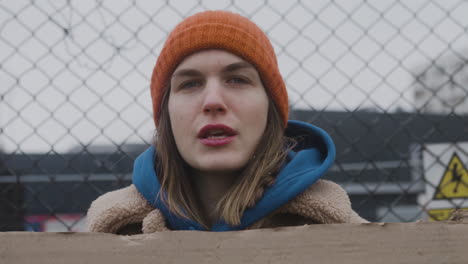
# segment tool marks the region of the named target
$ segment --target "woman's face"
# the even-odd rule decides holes
[[[198,52],[184,59],[175,70],[172,76],[168,108],[172,129],[177,147],[184,160],[193,168],[202,172],[233,172],[245,166],[255,149],[266,127],[268,108],[268,98],[257,70],[249,63],[237,56],[223,50],[208,50]]]

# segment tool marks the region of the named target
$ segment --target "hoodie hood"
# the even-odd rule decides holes
[[[257,202],[255,206],[246,210],[241,219],[241,223],[236,226],[231,226],[222,221],[215,224],[211,227],[209,231],[231,231],[242,230],[253,224],[276,210],[300,194],[322,177],[332,165],[334,161],[336,153],[334,144],[330,136],[323,130],[317,127],[307,123],[299,121],[289,121],[285,132],[286,136],[296,139],[297,143],[293,150],[289,151],[287,159],[279,173],[273,185],[267,187],[261,199]],[[207,231],[198,223],[189,219],[184,219],[172,214],[159,197],[160,184],[155,171],[154,161],[157,154],[154,147],[150,147],[135,160],[133,174],[133,183],[145,199],[154,207],[160,210],[166,219],[169,227],[174,230],[200,230]]]

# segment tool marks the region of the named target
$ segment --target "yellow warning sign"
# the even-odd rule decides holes
[[[434,200],[452,199],[459,198],[468,198],[468,172],[463,163],[460,159],[456,153],[454,153],[436,189],[434,197]]]
[[[428,214],[430,219],[428,220],[433,221],[443,221],[448,220],[448,219],[453,211],[456,209],[452,208],[448,208],[446,209],[432,209],[427,211]],[[468,208],[460,208],[464,210],[468,210]]]

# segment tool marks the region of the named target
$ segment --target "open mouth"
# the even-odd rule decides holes
[[[198,133],[198,138],[205,139],[210,139],[223,138],[233,136],[237,134],[233,129],[227,126],[220,124],[212,124],[204,126]]]
[[[217,139],[224,138],[230,136],[232,136],[232,134],[225,132],[227,131],[217,129],[216,130],[212,130],[207,133],[207,134],[203,136],[203,138],[212,139]]]
[[[221,124],[211,124],[205,126],[200,130],[198,134],[198,138],[201,139],[203,144],[210,145],[221,145],[229,143],[237,133],[236,131],[229,127]]]

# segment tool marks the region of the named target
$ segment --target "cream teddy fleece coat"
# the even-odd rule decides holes
[[[309,224],[314,223],[321,224],[344,223],[366,223],[367,221],[359,216],[351,207],[349,198],[345,191],[338,185],[332,182],[324,180],[319,180],[305,191],[276,211],[271,215],[261,220],[249,227],[249,229],[260,228],[270,228],[279,226]],[[148,233],[171,230],[167,227],[163,214],[157,209],[151,206],[148,202],[138,191],[133,184],[125,188],[104,194],[94,201],[90,206],[87,217],[88,230],[92,232],[119,233],[124,230],[129,226],[135,226],[138,230],[133,229],[132,233]],[[277,217],[283,215],[285,217]]]

